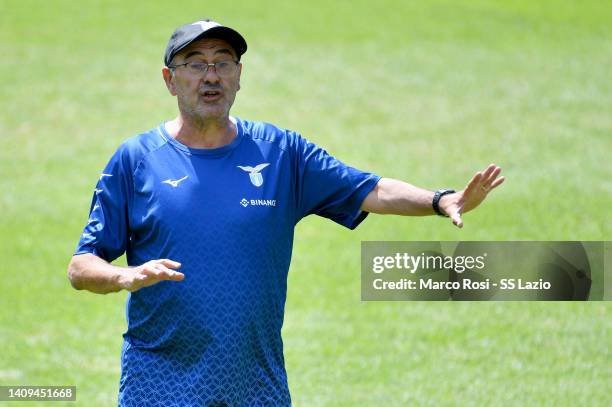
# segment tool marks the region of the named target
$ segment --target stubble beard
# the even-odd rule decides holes
[[[186,103],[183,98],[179,97],[178,100],[178,108],[185,120],[188,120],[198,127],[203,127],[215,123],[220,125],[226,123],[229,118],[229,113],[231,106],[226,107],[222,106],[225,100],[220,100],[214,104],[207,104],[201,101],[199,95],[195,105]]]

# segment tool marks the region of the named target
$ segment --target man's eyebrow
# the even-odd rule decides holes
[[[233,53],[228,49],[226,48],[222,48],[224,49],[220,49],[216,51],[215,50],[215,54],[227,54],[233,57]]]
[[[187,59],[191,57],[191,56],[198,55],[204,55],[200,52],[196,51],[193,51],[189,53],[183,58],[186,59]]]
[[[227,54],[233,57],[234,56],[233,54],[230,50],[226,48],[222,48],[215,51],[215,54]],[[204,54],[198,51],[193,51],[189,53],[184,57],[185,60],[191,57],[196,55],[203,56]]]

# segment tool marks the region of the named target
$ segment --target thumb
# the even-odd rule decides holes
[[[459,228],[462,228],[463,226],[463,222],[460,215],[459,211],[455,211],[450,216],[453,223],[453,224]]]

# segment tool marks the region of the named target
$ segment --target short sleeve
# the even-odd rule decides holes
[[[380,179],[377,175],[359,170],[346,165],[329,154],[323,149],[301,137],[297,136],[296,144],[297,152],[297,207],[298,220],[313,213],[330,219],[350,229],[354,229],[364,220],[368,213],[361,210],[361,206],[365,198],[377,184]]]
[[[95,188],[92,200],[88,222],[84,229],[76,249],[75,254],[91,253],[110,262],[122,255],[126,249],[129,237],[128,216],[128,204],[131,199],[132,190],[131,185],[131,173],[129,169],[129,162],[126,149],[122,145],[110,160],[101,174]]]

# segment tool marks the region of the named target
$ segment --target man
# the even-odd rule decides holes
[[[119,400],[120,406],[290,406],[281,335],[287,280],[295,224],[310,213],[320,215],[353,229],[371,212],[404,215],[448,215],[456,226],[462,227],[461,214],[479,206],[489,191],[504,182],[495,164],[476,174],[463,191],[430,191],[348,167],[296,133],[267,124],[234,118],[228,114],[240,87],[241,57],[248,49],[244,38],[236,31],[206,19],[177,28],[166,47],[162,72],[168,91],[177,98],[179,114],[175,119],[126,141],[114,154],[97,183],[89,219],[67,271],[73,287],[99,293],[129,290],[127,306],[128,329],[124,335]],[[110,263],[126,251],[129,267],[117,267]]]

